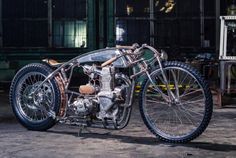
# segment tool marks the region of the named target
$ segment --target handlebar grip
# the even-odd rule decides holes
[[[102,64],[101,67],[104,67],[111,64],[112,63],[116,60],[117,60],[117,57],[114,57],[110,59]]]

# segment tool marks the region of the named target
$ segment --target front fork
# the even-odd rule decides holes
[[[180,102],[179,101],[179,93],[176,77],[174,73],[172,72],[173,77],[175,82],[176,95],[171,91],[168,80],[167,79],[166,73],[165,72],[163,68],[163,66],[159,57],[157,57],[158,65],[159,63],[159,68],[161,72],[161,74],[163,78],[162,82],[164,83],[167,89],[167,95],[163,93],[160,89],[155,83],[152,78],[149,72],[147,70],[146,73],[150,81],[154,87],[156,91],[160,93],[165,100],[170,103]]]

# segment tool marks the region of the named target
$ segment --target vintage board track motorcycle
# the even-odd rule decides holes
[[[10,103],[16,117],[23,126],[30,130],[36,130],[40,131],[49,129],[57,122],[73,125],[113,129],[122,129],[128,124],[131,113],[133,99],[137,78],[144,77],[139,95],[139,107],[142,118],[149,130],[161,140],[174,143],[181,143],[190,141],[199,136],[207,127],[211,118],[213,106],[212,97],[208,84],[201,76],[198,71],[182,62],[170,61],[165,60],[165,53],[160,53],[152,47],[145,44],[141,46],[135,44],[131,46],[120,46],[98,50],[84,54],[64,63],[59,63],[54,60],[45,60],[41,63],[33,63],[25,66],[16,74],[12,82],[10,90]],[[88,79],[86,84],[79,86],[75,89],[70,86],[73,74],[77,72],[75,69],[81,69]],[[148,59],[143,57],[145,53],[153,54]]]

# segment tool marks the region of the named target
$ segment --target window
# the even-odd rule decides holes
[[[55,47],[59,47],[74,48],[83,48],[87,47],[87,42],[86,21],[80,21],[76,20],[78,21],[54,21],[53,27],[54,26],[53,31],[54,29],[53,35],[54,39],[54,43],[53,43]]]
[[[145,43],[149,43],[150,32],[149,25],[150,27],[149,20],[149,1],[128,0],[117,0],[116,3],[116,44],[123,45],[130,45],[134,43],[141,43],[139,44]]]
[[[131,44],[134,42],[143,43],[154,44],[155,47],[165,48],[169,48],[170,51],[175,50],[194,50],[206,49],[213,50],[215,46],[215,25],[216,21],[215,14],[215,0],[210,0],[206,1],[202,0],[202,4],[200,0],[190,0],[186,1],[176,0],[174,1],[175,5],[171,11],[167,13],[165,9],[166,1],[154,0],[153,6],[154,12],[154,19],[150,20],[151,15],[150,12],[150,1],[130,0],[116,0],[116,43],[122,45]],[[201,17],[202,13],[200,11],[201,6],[204,13],[204,17]],[[154,22],[154,31],[149,29],[153,29],[152,25]]]
[[[52,0],[52,6],[49,7],[49,0],[2,0],[2,17],[3,39],[3,47],[47,47],[53,43],[53,47],[78,48],[82,48],[87,47],[87,0]],[[48,28],[51,28],[48,17],[48,12],[49,14],[52,7],[52,42],[50,37],[51,35]]]
[[[131,45],[134,43],[138,43],[140,44],[149,42],[149,21],[145,20],[131,20],[121,19],[116,21],[116,44],[123,45]],[[138,27],[136,26],[140,26],[143,28]]]
[[[121,17],[127,17],[125,16],[134,17],[148,17],[149,15],[149,0],[142,1],[138,0],[117,0],[116,3],[116,16]]]
[[[29,0],[3,0],[2,3],[2,12],[3,40],[3,47],[47,47],[48,43],[48,35],[47,14],[47,3],[45,3],[45,0],[33,0],[35,1]]]
[[[53,5],[53,46],[58,48],[62,47],[67,48],[83,48],[87,47],[87,13],[86,0],[54,0]]]

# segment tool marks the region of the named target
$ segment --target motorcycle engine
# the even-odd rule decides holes
[[[73,103],[72,105],[74,108],[75,113],[78,114],[86,115],[90,113],[93,109],[94,105],[93,106],[93,102],[92,102],[88,99],[81,98],[77,98]]]
[[[98,109],[96,113],[97,118],[102,119],[106,118],[110,118],[114,119],[114,116],[118,113],[118,109],[114,108],[113,108],[116,102],[120,101],[124,98],[123,93],[124,95],[125,88],[121,86],[117,86],[117,84],[115,88],[115,68],[111,66],[104,67],[101,69],[97,69],[96,67],[88,65],[84,66],[85,70],[85,73],[90,77],[90,82],[86,85],[82,85],[79,89],[80,93],[84,95],[85,96],[96,96],[92,98],[81,98],[81,97],[74,99],[76,100],[72,103],[73,111],[76,111],[76,114],[83,115],[87,115],[93,112],[95,108]],[[99,80],[99,82],[95,83],[91,81],[95,81],[93,80]],[[97,74],[97,78],[96,76],[95,74]]]
[[[115,75],[115,71],[114,67],[108,66],[110,67],[103,67],[101,71],[100,81],[101,83],[101,88],[99,94],[98,92],[99,104],[100,110],[97,116],[99,119],[110,118],[115,119],[116,115],[118,112],[118,108],[115,106],[114,106],[117,102],[118,100],[122,100],[122,98],[125,98],[122,95],[125,90],[125,88],[121,86],[120,87],[118,86],[115,87],[115,79],[116,79]],[[117,108],[112,108],[115,107]],[[110,110],[111,109],[113,110]]]

